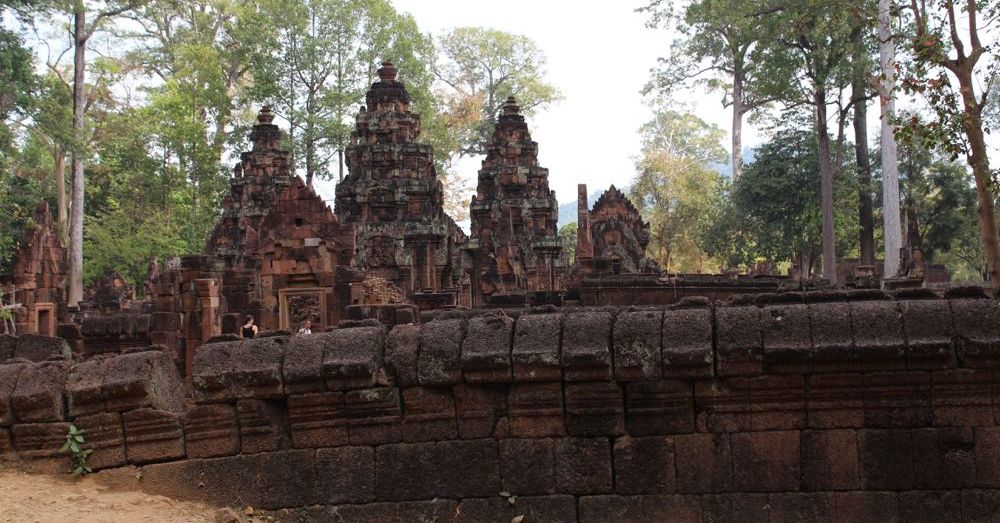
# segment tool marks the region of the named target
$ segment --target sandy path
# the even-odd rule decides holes
[[[150,523],[215,523],[220,512],[216,509],[194,503],[176,501],[165,497],[150,495],[136,491],[117,491],[91,478],[80,478],[26,474],[7,465],[0,464],[0,522],[5,523]]]

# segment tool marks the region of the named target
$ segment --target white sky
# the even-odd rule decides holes
[[[549,169],[551,186],[561,204],[576,199],[576,183],[587,183],[591,193],[605,190],[609,184],[627,185],[634,174],[633,158],[639,154],[638,128],[653,115],[640,93],[657,58],[668,51],[671,35],[663,29],[654,30],[645,28],[646,15],[634,12],[645,2],[633,0],[602,1],[588,0],[511,0],[501,3],[479,0],[392,0],[398,10],[412,14],[422,30],[436,35],[455,26],[481,26],[524,35],[534,40],[547,57],[547,80],[561,91],[564,99],[528,120],[532,138],[539,143],[539,163]],[[720,93],[694,92],[690,101],[690,109],[702,118],[729,131],[730,111],[722,108]],[[474,182],[481,160],[481,156],[458,163],[459,173]],[[755,146],[759,140],[756,133],[744,124],[744,144]],[[334,182],[317,184],[318,189],[332,199]]]

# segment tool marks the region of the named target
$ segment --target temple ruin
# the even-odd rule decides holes
[[[563,289],[565,266],[557,225],[558,203],[548,184],[548,170],[538,165],[538,144],[532,140],[525,120],[515,99],[508,98],[502,108],[478,178],[477,193],[471,201],[471,237],[467,249],[471,256],[471,273],[476,284],[472,289],[472,305],[521,305],[531,302],[547,301],[544,294],[554,294]]]

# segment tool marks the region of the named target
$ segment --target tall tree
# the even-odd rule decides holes
[[[884,255],[884,275],[891,277],[898,272],[900,260],[900,250],[902,246],[899,201],[899,186],[897,146],[892,127],[893,123],[895,103],[895,79],[896,69],[894,36],[891,27],[891,0],[878,0],[878,30],[880,65],[881,75],[876,85],[880,101],[882,182],[883,201]]]
[[[439,92],[444,97],[447,114],[456,133],[460,153],[466,155],[485,154],[500,107],[509,96],[515,96],[523,113],[529,115],[559,99],[560,95],[556,87],[544,81],[546,57],[533,41],[522,35],[478,27],[457,27],[438,37],[437,42],[439,55],[434,65],[434,74],[446,87]]]
[[[823,277],[833,283],[837,283],[834,211],[834,174],[835,168],[829,130],[828,107],[833,100],[833,94],[849,75],[843,74],[846,61],[862,29],[853,19],[853,13],[839,5],[820,0],[803,0],[796,2],[781,2],[771,17],[773,23],[781,27],[779,38],[788,53],[786,60],[776,59],[771,67],[780,67],[788,63],[793,64],[795,87],[787,101],[793,104],[807,104],[813,108],[819,156],[819,167],[821,186],[820,196],[822,224]],[[780,76],[788,71],[773,70],[768,74]]]
[[[95,11],[89,26],[87,20],[88,8],[83,0],[73,0],[71,10],[73,17],[72,33],[74,53],[73,96],[73,113],[74,147],[71,155],[72,173],[72,196],[71,200],[69,285],[68,304],[75,307],[83,297],[83,258],[84,196],[85,192],[84,163],[86,152],[84,148],[84,115],[86,100],[85,90],[86,60],[86,50],[88,42],[103,23],[121,14],[142,4],[145,0],[121,0],[113,2],[107,2],[104,8]]]
[[[425,125],[433,118],[434,108],[429,98],[432,78],[427,64],[433,59],[432,41],[420,32],[412,16],[397,12],[388,0],[310,0],[305,1],[273,0],[264,4],[274,15],[275,41],[258,62],[259,96],[275,101],[277,112],[289,122],[290,137],[297,160],[303,163],[307,183],[316,178],[331,179],[330,164],[336,164],[338,180],[344,176],[344,153],[348,145],[357,107],[363,104],[366,91],[376,77],[376,71],[382,61],[393,61],[399,68],[418,112],[422,113]]]
[[[664,110],[656,113],[653,119],[642,127],[643,147],[641,159],[637,163],[637,174],[633,181],[631,192],[641,211],[650,222],[652,232],[651,255],[668,271],[704,272],[709,269],[709,259],[699,241],[702,231],[710,227],[713,208],[717,206],[723,178],[710,164],[726,160],[725,148],[721,146],[724,135],[723,130],[692,115]]]
[[[857,39],[854,43],[851,61],[851,103],[853,115],[853,124],[855,147],[855,159],[858,175],[859,199],[859,258],[861,264],[871,266],[875,264],[874,216],[871,183],[872,171],[868,140],[867,117],[869,84],[872,74],[872,65],[866,40],[867,30],[858,31]],[[864,1],[856,12],[854,23],[864,27],[868,25],[868,20],[864,11]]]
[[[680,90],[697,82],[711,89],[724,91],[723,105],[732,107],[731,144],[732,177],[738,178],[742,172],[743,164],[742,126],[744,117],[778,98],[775,88],[781,85],[764,72],[763,62],[767,47],[773,43],[773,35],[764,18],[755,15],[759,7],[756,3],[739,0],[695,0],[681,10],[676,0],[655,0],[638,10],[650,14],[647,26],[674,29],[681,35],[673,42],[669,58],[660,58],[650,82],[644,88],[645,93],[655,92],[668,99],[677,95]]]
[[[1000,15],[1000,6],[997,2],[969,0],[961,1],[926,2],[910,0],[908,9],[912,22],[910,40],[914,69],[903,82],[908,91],[926,94],[937,121],[919,130],[923,135],[940,140],[953,155],[965,154],[976,184],[980,232],[993,286],[1000,285],[1000,236],[996,222],[994,179],[990,167],[985,136],[983,116],[990,99],[990,93],[996,81],[996,58],[981,38],[980,30]],[[957,83],[957,94],[952,84],[952,80]]]

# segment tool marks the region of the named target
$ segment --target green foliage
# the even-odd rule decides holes
[[[84,431],[79,429],[71,423],[64,443],[59,452],[69,453],[72,460],[73,473],[78,476],[84,475],[93,472],[87,463],[88,457],[93,453],[93,449],[84,449],[83,446],[85,444]]]
[[[758,149],[755,161],[747,167],[720,208],[720,217],[703,233],[702,240],[709,255],[719,256],[730,266],[751,266],[758,258],[776,262],[802,260],[805,267],[814,269],[820,255],[819,162],[817,145],[814,133],[798,129],[783,129]],[[857,198],[856,177],[842,174],[835,179],[834,194],[835,228],[839,256],[851,255],[856,248],[857,212]]]
[[[563,249],[563,253],[565,254],[568,267],[572,267],[575,263],[575,254],[577,242],[577,234],[578,228],[576,222],[571,222],[559,228],[558,235],[561,241]]]
[[[530,115],[561,98],[557,88],[543,80],[545,72],[545,56],[533,41],[525,36],[482,27],[457,27],[438,37],[437,41],[439,56],[434,65],[434,73],[445,86],[438,94],[444,99],[447,122],[453,133],[460,153],[464,155],[485,154],[498,112],[506,99],[512,95],[516,98],[523,114]]]
[[[726,160],[726,153],[721,144],[725,132],[693,115],[666,110],[657,112],[653,119],[641,128],[644,146],[642,156],[637,165],[637,174],[632,183],[632,198],[651,225],[650,255],[667,271],[680,272],[706,272],[715,268],[701,246],[700,238],[710,226],[718,206],[723,178],[710,164]]]

